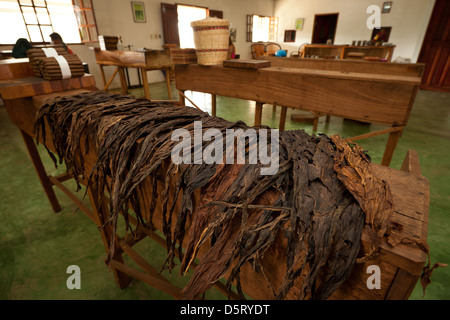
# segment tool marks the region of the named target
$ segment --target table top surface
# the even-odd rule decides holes
[[[36,77],[18,78],[16,79],[0,80],[0,95],[3,100],[7,100],[21,98],[30,97],[38,95],[77,89],[95,87],[95,78],[89,74],[85,74],[84,76],[77,78],[72,78],[61,80],[48,81],[42,78]]]
[[[322,77],[346,80],[354,80],[376,82],[392,83],[418,85],[421,83],[421,77],[415,76],[381,74],[377,74],[354,72],[346,72],[335,70],[325,70],[309,68],[289,67],[283,67],[272,66],[256,69],[239,69],[239,73],[283,73],[292,76],[301,76]],[[196,64],[192,64],[190,65],[184,65],[178,68],[177,66],[178,73],[183,73],[183,71],[194,70],[210,70],[210,73],[206,75],[204,73],[197,75],[199,76],[203,75],[209,77],[219,77],[221,73],[229,73],[238,68],[225,67],[220,65],[214,66],[204,66]],[[237,73],[236,82],[241,79]]]

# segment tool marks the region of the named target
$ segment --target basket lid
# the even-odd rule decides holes
[[[229,21],[225,19],[221,19],[213,17],[208,17],[206,18],[201,20],[193,21],[191,22],[191,26],[193,27],[216,26],[229,26]]]

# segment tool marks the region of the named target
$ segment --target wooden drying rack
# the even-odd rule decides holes
[[[34,120],[41,104],[47,99],[55,96],[70,95],[96,89],[93,77],[89,75],[81,78],[56,81],[47,81],[32,77],[3,80],[0,64],[0,93],[11,121],[19,128],[32,161],[45,192],[54,211],[62,210],[52,188],[58,187],[98,226],[102,226],[109,214],[107,206],[107,195],[98,196],[98,192],[88,185],[87,189],[92,209],[82,203],[62,182],[72,178],[68,173],[53,178],[47,174],[35,145],[33,132]],[[400,244],[394,248],[382,241],[380,255],[373,260],[356,265],[347,281],[332,295],[330,299],[407,299],[415,286],[425,264],[427,256],[422,250],[409,244]],[[401,234],[416,239],[426,241],[428,220],[429,186],[427,179],[421,176],[416,153],[412,151],[407,154],[402,171],[396,170],[373,164],[373,169],[376,175],[387,182],[391,189],[394,201],[394,213],[391,220],[403,226]],[[140,255],[133,249],[133,245],[148,237],[165,247],[165,240],[153,231],[140,226],[135,237],[115,238],[115,254],[111,262],[111,269],[118,287],[123,288],[129,284],[131,277],[138,279],[167,293],[177,299],[181,299],[181,291],[166,279]],[[266,271],[266,275],[255,272],[250,265],[243,265],[241,275],[241,280],[244,291],[253,299],[273,299],[272,288],[266,282],[268,273],[274,287],[279,284],[283,275],[284,263],[279,263],[284,257],[285,243],[277,240],[264,257],[262,264]],[[366,285],[367,274],[366,270],[368,266],[374,264],[379,265],[382,271],[382,288],[378,290],[369,290]],[[147,180],[139,188],[140,200],[144,209],[151,201],[146,190],[151,190]],[[95,148],[91,148],[84,160],[85,170],[89,173],[96,160]],[[109,250],[109,236],[112,228],[107,226],[99,229],[107,254]],[[133,268],[124,263],[123,254],[128,254],[144,271]],[[162,226],[160,214],[160,209],[156,209],[154,216],[155,227],[161,231]],[[361,254],[368,252],[368,235],[363,232]],[[296,287],[288,293],[287,299],[296,299]],[[47,130],[46,145],[52,149],[50,134]],[[26,73],[26,67],[15,68],[22,77]],[[227,291],[222,283],[216,282],[217,288],[222,292]],[[199,253],[200,260],[205,248],[201,247]],[[129,216],[131,223],[136,224],[136,220]],[[232,293],[231,298],[238,297]],[[202,196],[198,192],[195,197]],[[165,186],[161,183],[160,190]]]

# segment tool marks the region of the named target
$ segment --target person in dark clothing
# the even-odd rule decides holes
[[[61,35],[55,32],[51,34],[50,33],[50,37],[53,44],[57,44],[63,45],[63,46],[69,54],[73,54],[73,51],[66,45],[62,39]]]
[[[19,38],[16,42],[13,48],[12,52],[12,56],[15,58],[26,58],[27,56],[27,50],[33,47],[32,46],[32,45],[27,39],[23,38]]]

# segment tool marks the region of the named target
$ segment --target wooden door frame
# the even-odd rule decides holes
[[[430,49],[431,44],[434,40],[433,37],[437,27],[441,20],[443,20],[446,18],[439,15],[444,9],[447,3],[444,1],[436,0],[433,7],[427,26],[426,31],[421,47],[417,61],[427,64],[425,68],[422,83],[420,87],[421,89],[426,90],[449,92],[449,86],[445,86],[440,83],[436,85],[431,83],[430,77],[433,77],[434,70],[439,60],[434,60],[432,64],[429,66],[430,61],[425,61],[423,60],[426,56],[427,49]],[[449,64],[449,60],[447,60],[447,64],[443,67],[446,68],[447,72],[443,71],[444,73],[440,76],[443,77],[448,74]],[[439,55],[441,48],[438,49]],[[438,15],[439,19],[435,16]]]
[[[337,30],[338,23],[339,17],[339,12],[333,12],[335,13],[330,13],[316,14],[314,15],[313,30],[311,38],[311,42],[313,45],[314,36],[316,27],[315,29],[315,27],[316,17],[319,16],[336,15],[337,17],[336,22],[336,26],[333,37],[333,45],[334,43],[334,42]]]

